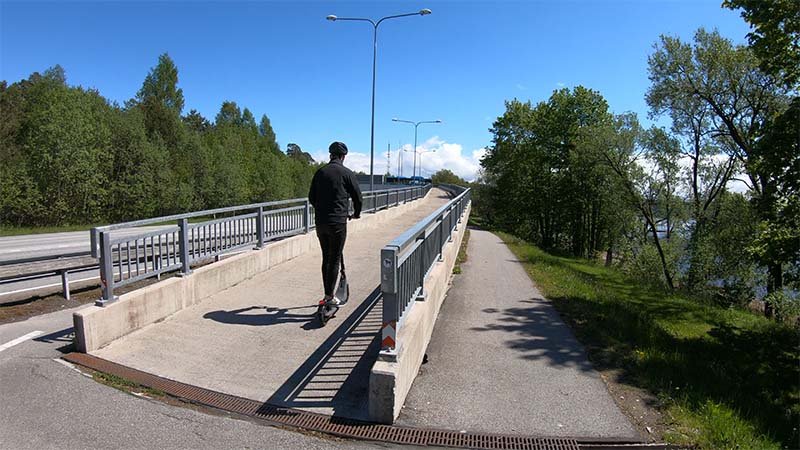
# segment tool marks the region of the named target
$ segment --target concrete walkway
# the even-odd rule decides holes
[[[134,332],[93,353],[97,356],[147,372],[178,381],[258,401],[344,417],[365,419],[369,371],[377,355],[381,316],[379,293],[379,249],[449,200],[444,191],[432,190],[418,205],[400,218],[378,228],[349,233],[344,253],[351,290],[350,302],[322,329],[314,315],[322,290],[319,248],[270,269],[176,314],[163,321]]]
[[[429,360],[415,381],[398,421],[402,425],[482,432],[555,436],[639,438],[637,432],[611,399],[604,384],[589,362],[583,349],[550,303],[543,298],[513,254],[498,237],[488,232],[472,229],[468,247],[468,261],[462,265],[462,274],[456,276],[440,313],[428,351]]]

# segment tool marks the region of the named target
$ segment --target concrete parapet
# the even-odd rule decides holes
[[[268,243],[264,248],[242,253],[193,270],[191,274],[168,279],[122,295],[117,300],[102,307],[91,305],[72,314],[76,336],[77,351],[88,353],[98,349],[117,339],[145,326],[162,320],[209,297],[248,279],[263,271],[304,254],[318,244],[313,230],[311,233],[294,236],[275,242]],[[416,202],[412,201],[380,212],[363,214],[361,219],[349,223],[348,231],[374,228],[395,218],[414,207]],[[434,190],[427,195],[436,195]]]
[[[385,361],[380,359],[376,361],[371,371],[369,383],[369,414],[371,420],[381,423],[391,424],[398,416],[421,365],[433,332],[434,326],[451,281],[452,273],[466,228],[466,224],[471,209],[471,205],[465,209],[457,231],[453,235],[452,241],[445,245],[442,254],[442,261],[435,263],[424,283],[426,295],[425,300],[415,302],[407,312],[397,333],[397,356],[395,361]]]

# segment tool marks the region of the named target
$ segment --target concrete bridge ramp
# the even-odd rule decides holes
[[[351,288],[350,302],[324,328],[313,315],[322,292],[320,268],[321,258],[318,246],[295,258],[268,269],[247,280],[220,292],[161,321],[133,332],[91,353],[95,356],[162,377],[253,400],[315,412],[357,419],[366,419],[369,371],[377,355],[381,318],[379,260],[381,247],[448,201],[449,197],[442,190],[432,190],[426,198],[416,201],[399,217],[368,228],[350,231],[344,251]]]

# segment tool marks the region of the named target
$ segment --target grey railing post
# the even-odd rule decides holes
[[[91,249],[90,253],[93,258],[98,258],[98,235],[99,231],[96,227],[90,230],[90,243]]]
[[[452,242],[453,240],[453,217],[454,211],[451,209],[448,213],[448,225],[447,229],[448,235],[448,242]]]
[[[114,285],[113,262],[113,255],[111,249],[111,238],[108,232],[102,232],[100,235],[100,255],[99,253],[100,262],[99,266],[100,270],[100,275],[102,290],[102,298],[95,303],[98,306],[105,306],[106,303],[115,300],[113,293]]]
[[[425,279],[425,275],[427,271],[427,256],[425,250],[426,231],[423,229],[421,237],[416,238],[422,241],[421,246],[421,252],[422,256],[421,260],[421,264],[419,264],[419,274],[420,278],[419,291],[415,300],[418,301],[424,301],[425,299],[424,283]]]
[[[178,221],[179,229],[179,242],[180,256],[182,265],[181,274],[183,275],[187,275],[191,273],[190,265],[189,244],[188,236],[189,226],[187,218],[183,218]]]
[[[385,361],[397,361],[397,324],[399,317],[399,309],[397,277],[397,248],[386,246],[381,251],[381,269],[382,313],[381,344],[381,348],[379,358]]]
[[[257,248],[261,249],[264,245],[265,238],[264,225],[264,214],[263,207],[257,207],[256,225],[257,243]],[[307,229],[307,221],[306,223],[306,231]]]
[[[442,215],[439,219],[439,224],[437,225],[438,235],[438,248],[439,250],[438,261],[443,261],[443,252],[444,254],[443,248],[445,243],[444,240],[444,218]]]
[[[305,233],[309,233],[310,229],[310,219],[311,221],[310,212],[310,201],[306,198],[304,205],[305,206],[304,213],[304,217]]]
[[[71,298],[70,294],[69,281],[68,270],[61,270],[60,272],[62,285],[62,289],[64,294],[65,299],[69,301]]]

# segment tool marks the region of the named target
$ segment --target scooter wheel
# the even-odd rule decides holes
[[[324,307],[320,307],[317,312],[317,315],[322,326],[325,326],[328,320],[328,316],[327,318],[324,311]]]

